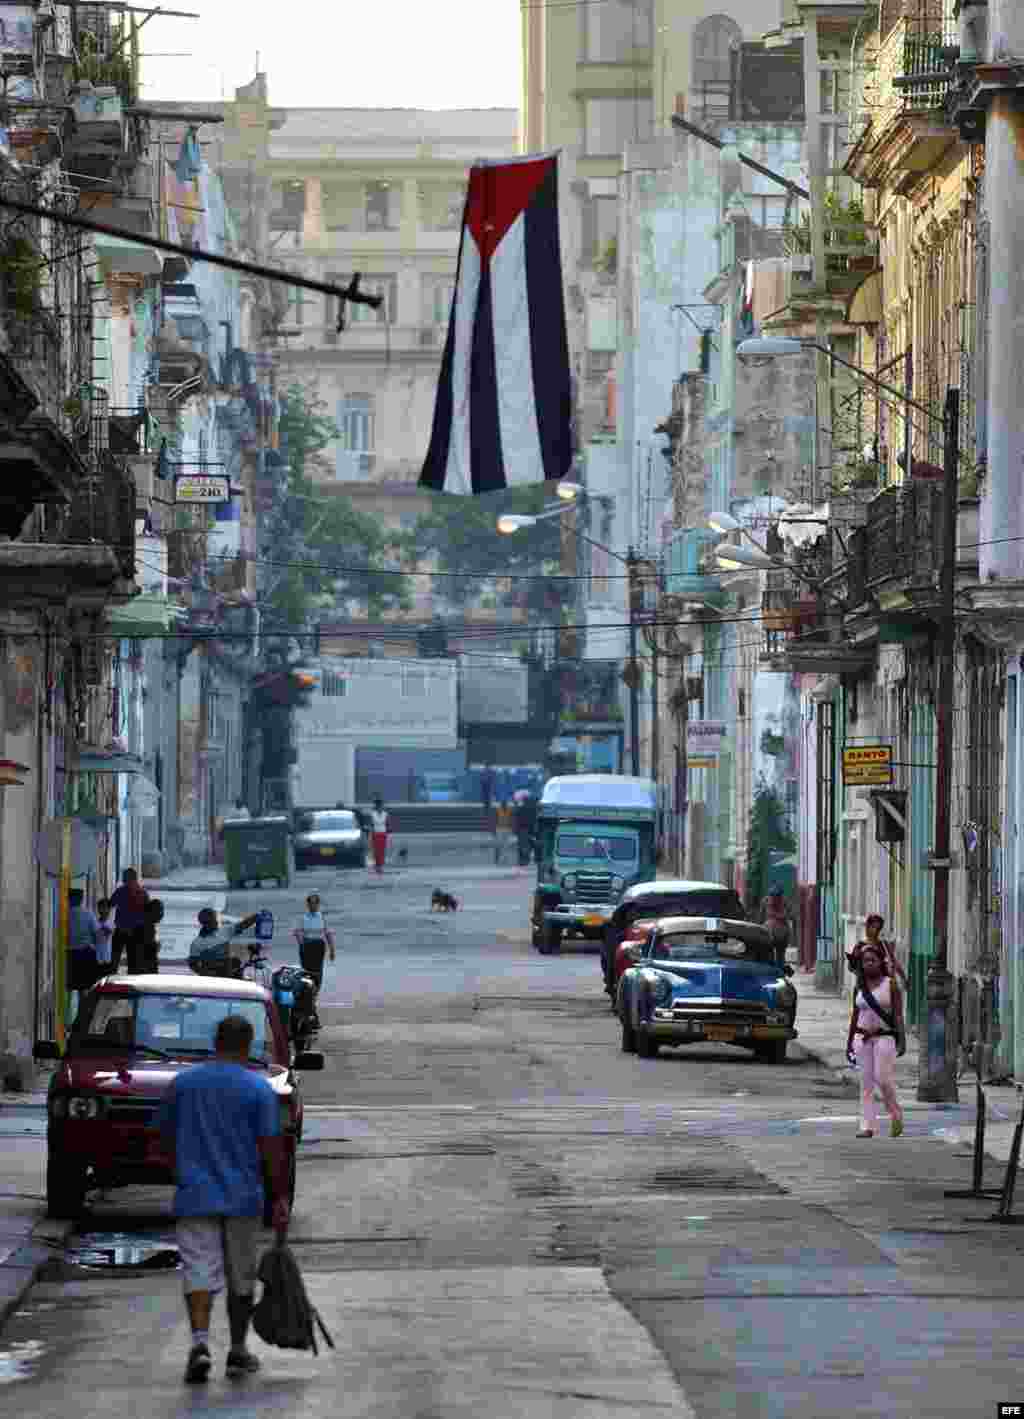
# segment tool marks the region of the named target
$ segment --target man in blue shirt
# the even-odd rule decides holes
[[[214,1061],[187,1069],[175,1078],[160,1114],[160,1131],[173,1157],[177,1184],[175,1204],[178,1244],[184,1267],[184,1292],[193,1336],[184,1379],[191,1384],[207,1380],[211,1366],[209,1331],[213,1296],[227,1284],[227,1306],[231,1338],[226,1367],[227,1376],[240,1377],[259,1368],[259,1360],[245,1348],[261,1246],[265,1169],[269,1177],[273,1202],[272,1223],[282,1236],[290,1218],[279,1100],[267,1080],[247,1067],[254,1028],[243,1015],[229,1015],[217,1025]]]

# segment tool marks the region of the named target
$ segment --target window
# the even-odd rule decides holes
[[[375,424],[373,395],[358,393],[345,396],[340,402],[339,407],[338,423],[341,431],[342,446],[349,452],[371,452],[375,447]]]
[[[733,80],[734,53],[742,44],[742,33],[738,24],[726,15],[713,15],[699,22],[694,28],[692,52],[692,82],[697,108],[707,122],[715,117],[726,118],[730,115]]]
[[[621,154],[628,142],[648,140],[652,133],[653,111],[652,99],[648,96],[632,96],[584,99],[584,136],[585,150],[588,155],[608,156]]]
[[[419,183],[418,189],[420,224],[423,229],[429,231],[460,231],[467,187],[463,184]]]
[[[652,40],[652,0],[602,0],[599,4],[583,6],[584,39],[584,56],[586,63],[621,62],[630,60],[637,51],[649,50]]]
[[[393,274],[360,277],[360,293],[383,297],[383,304],[375,310],[367,305],[352,302],[347,303],[346,318],[346,325],[365,325],[369,324],[392,325],[396,324],[397,307],[397,277]]]
[[[423,277],[421,291],[421,322],[424,326],[448,324],[454,292],[454,278],[450,276],[427,275]]]
[[[384,230],[397,230],[399,226],[400,189],[389,182],[380,181],[368,183],[365,189],[365,219],[367,231]]]
[[[347,679],[343,674],[333,671],[324,671],[322,675],[321,690],[322,695],[326,697],[339,698],[347,695]]]

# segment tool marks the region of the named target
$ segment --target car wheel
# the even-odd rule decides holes
[[[86,1191],[86,1169],[65,1162],[59,1166],[53,1161],[48,1161],[46,1175],[47,1216],[61,1220],[76,1220],[84,1210]]]
[[[760,1044],[754,1047],[754,1054],[756,1059],[761,1062],[780,1065],[786,1062],[788,1041],[783,1040]]]
[[[627,1015],[622,1018],[622,1052],[633,1054],[637,1052],[637,1038],[631,1022]]]
[[[636,1036],[636,1051],[639,1056],[646,1059],[652,1059],[657,1058],[659,1051],[659,1044],[644,1031],[637,1031]]]

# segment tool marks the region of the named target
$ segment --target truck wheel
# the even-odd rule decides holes
[[[51,1218],[63,1220],[76,1220],[84,1210],[86,1191],[86,1171],[84,1167],[73,1165],[65,1161],[58,1167],[54,1161],[48,1160],[46,1174],[47,1215]]]
[[[537,948],[540,954],[558,954],[561,945],[562,931],[549,923],[544,923],[539,932],[537,942]]]

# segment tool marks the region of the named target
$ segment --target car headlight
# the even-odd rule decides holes
[[[83,1095],[72,1095],[66,1100],[67,1115],[70,1119],[79,1120],[95,1119],[102,1115],[102,1102],[97,1096]]]
[[[612,877],[611,888],[615,895],[621,893],[625,887],[625,880],[619,876]]]
[[[561,880],[561,884],[563,889],[571,893],[575,892],[577,884],[577,879],[575,874],[570,873],[565,875]]]

